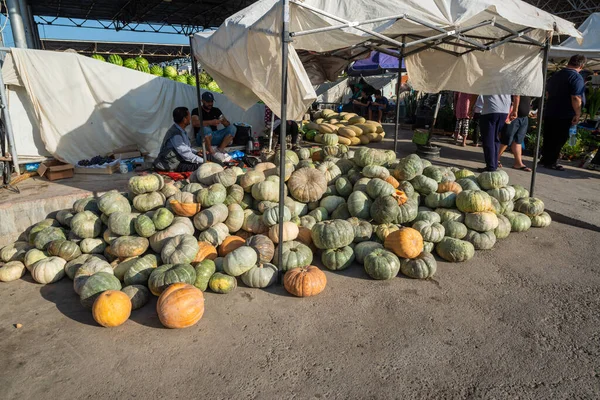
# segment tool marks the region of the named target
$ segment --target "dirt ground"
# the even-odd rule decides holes
[[[82,308],[68,278],[52,285],[40,286],[27,279],[1,285],[0,296],[0,391],[2,399],[197,398],[296,398],[300,399],[347,398],[375,399],[384,398],[482,398],[561,399],[600,398],[600,263],[599,232],[557,223],[550,227],[512,235],[487,252],[478,252],[471,262],[460,264],[438,263],[438,273],[432,281],[416,281],[400,277],[384,282],[369,280],[359,264],[339,273],[326,272],[329,286],[318,297],[301,299],[288,296],[280,285],[266,291],[241,287],[228,295],[206,294],[206,313],[196,326],[183,330],[162,329],[155,312],[155,299],[120,327],[109,329],[96,326],[89,311]]]

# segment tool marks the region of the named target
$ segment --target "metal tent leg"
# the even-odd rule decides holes
[[[27,0],[18,0],[19,8],[21,12],[27,45],[28,48],[32,49],[36,48],[33,32],[33,28],[31,22],[32,19],[29,13],[29,9],[27,4]]]
[[[548,68],[548,64],[550,45],[550,39],[548,38],[546,45],[544,48],[543,76],[543,86],[542,95],[541,99],[539,103],[538,116],[538,126],[534,156],[531,181],[530,188],[530,196],[533,197],[534,195],[536,177],[539,154],[540,140],[542,129],[543,118],[546,95],[547,72]]]
[[[441,90],[438,94],[435,111],[434,110],[434,115],[432,123],[430,127],[428,143],[429,146],[433,133],[433,130],[436,124],[441,104],[442,93]]]
[[[208,155],[206,151],[204,132],[203,121],[202,109],[201,96],[201,92],[199,76],[199,70],[196,58],[195,57],[193,47],[193,35],[189,35],[190,51],[190,56],[191,56],[193,72],[195,76],[196,80],[196,89],[197,99],[198,113],[198,117],[200,121],[200,134],[202,143],[201,144],[203,152],[202,159],[203,157],[204,162],[208,162]]]
[[[399,49],[400,56],[398,58],[399,63],[398,68],[397,80],[396,93],[396,100],[395,121],[395,125],[394,148],[394,152],[397,153],[398,151],[398,141],[399,129],[400,107],[400,98],[399,98],[401,86],[402,74],[402,64],[403,58],[402,53],[403,53],[402,49]]]
[[[277,249],[280,262],[283,258],[283,248],[282,244],[283,234],[283,222],[285,194],[285,172],[286,150],[287,114],[288,74],[288,46],[291,40],[289,33],[289,22],[290,18],[289,11],[289,0],[282,0],[282,35],[281,39],[282,43],[282,84],[280,117],[281,121],[280,132],[280,151],[279,166],[280,170],[279,207],[279,215],[278,219],[279,225],[279,233],[280,242]],[[280,282],[282,277],[281,272],[281,268],[279,268],[279,276]]]
[[[14,136],[12,128],[12,124],[7,104],[7,97],[6,93],[2,73],[0,69],[0,107],[7,135],[8,146],[11,156],[14,169],[17,175],[20,175],[20,171],[19,167],[17,151],[15,143]]]

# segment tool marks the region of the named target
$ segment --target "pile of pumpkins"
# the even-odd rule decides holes
[[[487,250],[511,233],[549,225],[551,221],[541,200],[529,197],[527,189],[511,184],[505,171],[485,172],[477,176],[469,170],[434,166],[414,154],[398,160],[394,152],[363,147],[354,151],[340,144],[335,151],[303,148],[296,152],[286,150],[283,216],[279,210],[280,155],[276,153],[272,162],[263,162],[246,171],[236,167],[226,169],[215,163],[205,163],[185,182],[165,181],[161,175],[151,174],[130,178],[127,192],[111,191],[97,198],[91,197],[76,201],[71,209],[58,211],[55,217],[38,222],[25,233],[23,239],[0,249],[0,282],[19,280],[27,271],[39,284],[51,284],[66,277],[71,280],[83,307],[90,309],[95,320],[102,326],[119,326],[128,319],[132,311],[146,305],[152,295],[158,296],[157,313],[163,325],[170,328],[184,328],[198,323],[204,312],[204,291],[228,294],[237,288],[238,278],[248,287],[265,288],[275,283],[281,273],[285,289],[294,296],[306,297],[321,293],[327,285],[326,275],[312,263],[317,256],[325,268],[339,272],[358,262],[372,279],[393,279],[399,272],[411,278],[426,279],[435,275],[437,266],[434,254],[449,262],[463,262],[472,258],[476,250]]]
[[[353,113],[342,112],[338,114],[331,110],[325,109],[316,113],[314,117],[316,121],[303,121],[302,126],[305,140],[315,142],[327,146],[335,146],[339,144],[356,146],[368,144],[374,142],[381,142],[385,135],[384,129],[380,123],[368,120]]]

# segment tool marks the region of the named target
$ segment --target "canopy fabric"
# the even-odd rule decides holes
[[[10,87],[9,109],[17,145],[17,153],[27,155],[43,155],[48,153],[59,159],[72,163],[98,155],[104,155],[119,147],[135,144],[142,150],[156,157],[165,133],[173,123],[172,112],[176,107],[184,106],[191,110],[198,106],[195,87],[110,64],[74,53],[19,49],[14,48],[7,56],[2,71],[4,81]],[[244,122],[253,126],[254,130],[260,132],[264,127],[264,105],[255,105],[246,111],[230,102],[226,96],[215,93],[215,103],[231,122]]]
[[[261,99],[272,109],[281,109],[281,52],[282,2],[277,0],[261,0],[227,19],[209,38],[197,33],[193,39],[193,53],[226,93],[236,93],[232,100],[245,109]],[[554,16],[520,0],[345,0],[338,1],[316,0],[290,1],[290,31],[295,32],[338,25],[344,21],[362,21],[402,14],[407,14],[437,28],[456,29],[492,20],[516,31],[531,28],[528,36],[544,43],[552,32],[577,37],[581,36],[572,23]],[[484,94],[506,93],[539,96],[542,91],[542,56],[539,46],[508,43],[485,52],[474,51],[461,57],[430,49],[408,57],[405,63],[414,88],[428,92],[451,90]],[[321,33],[294,37],[289,45],[288,80],[289,95],[287,112],[290,118],[300,118],[316,97],[311,81],[298,54],[300,50],[332,56],[339,50],[357,50],[354,56],[366,50],[364,43],[375,38],[371,35],[352,27]],[[371,23],[361,26],[391,37],[399,38],[403,35],[417,35],[429,37],[441,32],[407,19]],[[508,36],[507,32],[495,26],[488,25],[469,31],[471,35],[497,40]],[[306,6],[317,9],[338,17],[337,22]],[[445,50],[463,51],[464,47],[442,44]],[[485,45],[490,42],[486,39],[474,39]],[[408,36],[406,41],[416,40]],[[346,64],[353,60],[345,59]]]
[[[560,45],[551,47],[550,57],[562,59],[570,57],[577,54],[582,54],[591,59],[600,59],[600,13],[594,13],[588,17],[586,21],[578,28],[584,38],[582,43],[574,38],[569,38]]]

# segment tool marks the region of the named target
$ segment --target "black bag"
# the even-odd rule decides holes
[[[235,146],[246,146],[251,137],[251,126],[245,125],[239,125],[235,124],[236,130],[236,134],[235,136],[232,144]]]
[[[242,157],[242,160],[248,167],[253,168],[258,164],[260,163],[260,159],[258,157],[250,156],[246,156]]]

